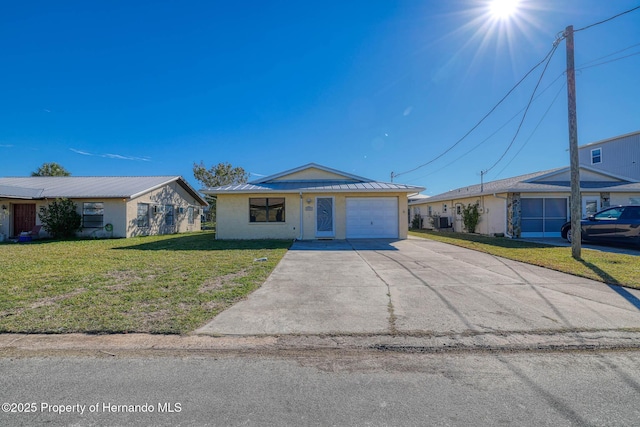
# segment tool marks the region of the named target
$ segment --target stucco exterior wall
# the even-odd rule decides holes
[[[316,197],[334,197],[334,215],[335,239],[346,239],[346,198],[351,197],[398,197],[398,236],[402,239],[406,239],[408,226],[407,217],[407,198],[406,193],[337,193],[333,194],[321,193],[283,194],[268,194],[269,197],[285,197],[285,222],[259,223],[249,221],[249,199],[255,197],[267,197],[265,194],[219,194],[217,201],[217,239],[258,239],[265,238],[292,239],[301,238],[306,241],[316,239]],[[302,211],[302,225],[300,220]]]
[[[285,222],[250,222],[249,211],[249,199],[255,197],[267,197],[263,194],[221,194],[217,196],[216,208],[216,238],[224,240],[229,239],[294,239],[299,236],[300,218],[299,214],[300,196],[296,194],[268,194],[270,198],[280,197],[285,199]]]
[[[109,199],[94,198],[90,199],[71,199],[77,206],[76,212],[82,216],[83,203],[88,202],[102,202],[104,209],[103,221],[104,225],[109,224],[113,224],[113,232],[108,232],[103,228],[84,228],[76,234],[80,237],[94,237],[98,238],[117,237],[126,237],[125,202],[121,199]],[[18,204],[30,204],[35,205],[36,216],[35,221],[35,225],[43,225],[38,214],[41,208],[48,205],[52,200],[32,200],[0,199],[0,205],[7,205],[8,215],[1,221],[0,233],[9,236],[16,236],[22,231],[29,231],[27,230],[13,230],[13,205]],[[47,237],[48,233],[43,228],[40,232],[40,237]]]
[[[76,236],[83,237],[108,238],[115,237],[119,238],[126,237],[126,233],[125,200],[121,199],[111,199],[93,198],[91,199],[72,199],[77,205],[77,212],[82,216],[83,208],[83,203],[88,202],[99,202],[103,203],[104,211],[103,220],[103,228],[83,228]],[[104,227],[110,223],[113,227],[113,232],[108,232]]]
[[[201,230],[201,216],[202,208],[195,199],[176,182],[173,182],[161,188],[127,201],[126,210],[126,237],[130,237],[144,235],[151,235],[181,233]],[[142,203],[149,204],[149,227],[138,227],[137,216],[138,204]],[[167,205],[173,205],[173,226],[166,223],[166,213],[163,208]],[[190,206],[194,208],[193,224],[189,224],[188,219],[188,209]],[[153,213],[153,206],[159,206],[158,213]]]
[[[640,193],[610,193],[610,205],[619,205],[636,204],[640,204]]]
[[[506,232],[506,195],[490,196],[478,196],[467,198],[433,201],[428,200],[424,202],[412,204],[413,209],[419,208],[423,221],[423,228],[433,228],[432,217],[445,217],[449,218],[449,224],[453,224],[453,231],[461,232],[465,232],[462,215],[458,214],[458,205],[461,209],[468,205],[478,203],[480,210],[480,217],[475,232],[481,234],[489,235]],[[429,207],[431,207],[431,219],[429,216]]]
[[[84,228],[76,234],[80,237],[111,238],[119,238],[146,235],[178,233],[201,230],[201,219],[200,215],[202,208],[195,199],[176,182],[172,182],[168,185],[131,200],[120,198],[106,198],[72,199],[77,206],[77,212],[82,215],[84,202],[98,202],[103,203],[104,212],[103,217],[103,227],[97,228]],[[32,200],[0,199],[0,207],[5,204],[7,215],[0,219],[0,233],[9,236],[15,236],[23,230],[13,230],[13,204],[31,204],[35,205],[36,216],[35,221],[36,225],[42,225],[38,213],[41,207],[49,204],[52,200]],[[166,225],[164,213],[154,215],[150,213],[150,226],[141,229],[137,225],[137,209],[138,203],[147,203],[151,206],[174,204],[174,226]],[[188,224],[188,206],[194,206],[194,224]],[[107,224],[111,224],[113,228],[111,232],[104,229]],[[45,237],[49,234],[42,228],[40,236]],[[182,213],[178,210],[184,208]]]

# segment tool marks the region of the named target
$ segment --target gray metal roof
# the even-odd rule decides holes
[[[207,205],[204,200],[181,176],[150,176],[128,177],[117,176],[83,177],[69,176],[71,177],[18,177],[0,178],[0,197],[36,199],[73,198],[133,198],[154,190],[172,182],[176,181],[202,205]]]
[[[0,197],[6,197],[22,199],[27,199],[42,198],[43,189],[37,189],[21,187],[9,185],[0,185]]]
[[[203,193],[212,195],[223,194],[254,193],[292,193],[307,192],[324,193],[347,192],[404,192],[413,194],[424,190],[423,187],[392,183],[378,182],[313,163],[305,165],[244,184],[235,184],[199,190]],[[334,178],[292,179],[281,179],[298,172],[315,169],[341,176]]]
[[[297,193],[301,191],[306,192],[401,192],[415,193],[423,190],[424,188],[402,184],[378,182],[373,181],[367,182],[337,181],[321,180],[316,180],[312,181],[276,181],[274,182],[232,185],[200,190],[205,194],[238,193]]]
[[[496,193],[519,192],[529,193],[534,192],[570,192],[570,181],[549,181],[535,182],[536,178],[540,178],[568,169],[565,167],[532,173],[490,182],[463,187],[433,196],[428,199],[411,202],[411,205],[485,195],[490,195]],[[610,181],[582,181],[580,186],[582,190],[587,190],[591,189],[604,192],[640,192],[640,183],[621,180],[616,182]]]

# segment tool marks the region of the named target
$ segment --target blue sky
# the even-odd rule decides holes
[[[0,176],[26,176],[44,162],[57,161],[75,175],[181,175],[199,188],[192,174],[193,162],[229,162],[250,172],[253,179],[312,162],[378,180],[389,182],[391,171],[400,174],[394,181],[424,186],[429,195],[480,182],[480,171],[489,169],[486,181],[562,166],[569,164],[564,40],[553,55],[516,140],[509,147],[543,67],[538,67],[478,128],[437,160],[430,162],[456,143],[536,64],[550,52],[557,35],[569,24],[579,29],[640,5],[639,0],[521,0],[516,14],[501,21],[489,14],[488,0],[417,1],[184,1],[120,1],[4,2],[0,16]],[[640,14],[639,10],[575,33],[579,144],[583,144],[640,130]],[[410,173],[403,173],[425,163],[429,164]]]

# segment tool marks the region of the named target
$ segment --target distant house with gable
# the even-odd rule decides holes
[[[82,217],[82,229],[79,235],[89,237],[128,237],[144,235],[169,234],[200,230],[201,226],[200,214],[207,203],[181,176],[159,176],[125,177],[114,176],[84,177],[24,177],[0,178],[0,224],[0,234],[7,236],[18,236],[23,232],[29,232],[42,223],[37,214],[41,208],[57,198],[66,198],[75,202],[79,213]],[[48,235],[43,229],[39,231],[41,237]]]
[[[476,232],[487,235],[503,234],[512,238],[531,237],[560,237],[560,226],[569,219],[570,167],[563,167],[460,188],[422,200],[409,202],[412,218],[416,213],[422,217],[424,228],[463,230],[462,210],[466,205],[479,203],[480,219]],[[586,216],[610,205],[640,204],[640,131],[580,146],[579,151],[582,204],[582,215]]]

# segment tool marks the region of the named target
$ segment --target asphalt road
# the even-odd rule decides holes
[[[216,354],[148,358],[124,357],[36,357],[0,358],[0,401],[23,411],[26,405],[36,412],[28,413],[0,412],[0,426],[120,425],[321,426],[333,425],[364,426],[394,425],[411,426],[513,425],[526,426],[637,426],[640,416],[640,353],[636,351],[616,352],[521,353],[499,352],[484,353],[410,354],[371,351],[356,354],[314,351],[289,357]]]

